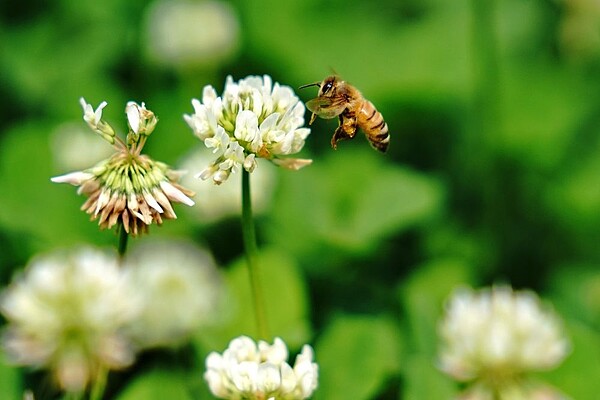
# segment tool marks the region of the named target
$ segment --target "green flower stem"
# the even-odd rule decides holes
[[[96,378],[92,387],[90,394],[90,400],[101,400],[104,394],[106,387],[108,371],[106,368],[100,367],[97,373]]]
[[[119,238],[118,249],[118,253],[121,258],[123,258],[126,252],[127,248],[128,239],[129,235],[125,229],[122,224],[119,227]]]
[[[261,339],[269,340],[264,299],[260,279],[260,274],[258,260],[258,251],[252,210],[250,184],[250,173],[242,168],[242,230],[252,294],[257,328],[258,334]]]

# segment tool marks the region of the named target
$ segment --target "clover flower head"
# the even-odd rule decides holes
[[[204,0],[200,2],[191,0],[158,0],[151,3],[147,10],[145,17],[145,38],[144,43],[148,54],[152,60],[161,65],[178,69],[186,69],[218,65],[231,58],[239,50],[240,24],[231,5],[222,1],[212,0]]]
[[[205,251],[190,242],[164,239],[147,241],[138,245],[128,252],[125,264],[125,270],[132,283],[136,288],[136,295],[142,305],[139,316],[125,329],[139,347],[173,346],[182,343],[198,328],[209,325],[218,318],[217,314],[222,284],[212,257]]]
[[[125,142],[115,135],[114,130],[101,117],[101,112],[105,105],[105,101],[94,111],[92,106],[81,100],[84,111],[84,118],[90,127],[102,137],[114,145],[116,152],[109,158],[86,170],[74,172],[51,178],[53,182],[68,183],[79,187],[78,194],[84,194],[89,198],[81,208],[94,220],[98,219],[98,223],[101,228],[110,228],[118,223],[129,233],[135,236],[146,231],[152,223],[161,224],[163,219],[176,219],[171,202],[178,202],[191,206],[195,203],[190,198],[194,193],[176,183],[182,173],[141,153],[146,140],[155,128],[158,119],[143,105],[132,102],[127,103],[126,112],[130,129]]]
[[[134,361],[134,354],[127,337],[122,334],[122,328],[138,314],[139,305],[130,298],[133,291],[119,268],[116,255],[88,247],[66,252],[57,252],[39,256],[31,261],[22,275],[18,276],[2,294],[0,308],[8,323],[2,343],[11,361],[15,364],[50,369],[64,390],[75,392],[83,391],[100,369],[117,369],[129,366]]]
[[[290,87],[273,83],[268,75],[261,76],[249,76],[235,83],[231,75],[227,77],[223,94],[219,97],[212,86],[206,86],[203,91],[202,100],[192,99],[193,113],[183,117],[195,134],[218,157],[197,176],[204,180],[210,178],[218,185],[227,180],[231,173],[235,173],[243,168],[251,173],[257,166],[256,157],[267,159],[282,167],[295,170],[310,164],[311,160],[280,157],[297,153],[303,148],[305,140],[310,133],[310,129],[303,127],[305,107]]]
[[[270,345],[262,340],[256,343],[248,337],[241,336],[231,341],[228,348],[221,354],[213,352],[207,357],[206,364],[207,370],[204,376],[212,393],[217,397],[223,399],[276,400],[292,400],[309,398],[317,387],[318,381],[318,366],[313,361],[313,350],[309,345],[305,345],[297,357],[293,368],[287,363],[288,353],[287,347],[281,339],[275,338],[274,343]]]
[[[447,304],[445,316],[438,329],[441,338],[440,361],[441,369],[456,380],[465,382],[474,381],[481,387],[499,392],[517,389],[514,382],[526,383],[525,377],[528,372],[555,368],[569,353],[569,342],[565,336],[560,321],[553,311],[543,306],[535,293],[528,291],[514,291],[508,286],[495,286],[477,291],[463,287],[454,293]]]

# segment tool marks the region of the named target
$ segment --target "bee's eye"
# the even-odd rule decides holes
[[[332,86],[332,82],[327,82],[323,87],[323,93],[327,93],[330,89],[331,91]]]

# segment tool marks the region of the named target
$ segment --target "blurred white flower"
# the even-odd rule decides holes
[[[310,398],[318,384],[318,366],[313,361],[313,350],[309,345],[305,345],[297,357],[293,368],[287,363],[288,353],[287,345],[280,339],[276,337],[272,346],[262,340],[256,344],[253,340],[245,336],[240,336],[230,342],[229,346],[222,355],[215,352],[209,354],[206,360],[207,371],[204,376],[212,393],[217,397],[223,399],[272,400],[293,400]]]
[[[557,366],[568,354],[570,347],[569,342],[565,336],[560,321],[553,311],[542,306],[536,293],[528,291],[513,291],[509,286],[496,286],[476,291],[463,287],[454,293],[447,304],[445,316],[440,325],[439,332],[441,338],[440,361],[441,369],[456,380],[463,381],[476,381],[477,392],[486,393],[486,389],[495,393],[500,393],[501,399],[520,398],[507,396],[508,391],[515,393],[522,391],[529,393],[537,388],[530,389],[526,387],[527,382],[524,378],[527,372],[552,369]],[[482,395],[471,398],[486,398]]]
[[[186,174],[181,179],[181,184],[195,192],[197,201],[194,207],[186,208],[185,212],[203,223],[209,223],[229,217],[234,217],[240,215],[241,193],[241,185],[225,185],[218,187],[214,185],[208,185],[190,174]],[[253,211],[257,216],[269,209],[273,196],[274,189],[276,185],[276,172],[272,166],[265,163],[253,173],[253,190],[251,191]],[[197,148],[178,165],[183,170],[192,170],[202,163],[211,153],[207,148]]]
[[[202,179],[212,178],[214,183],[219,184],[225,181],[229,176],[243,168],[251,173],[256,167],[256,157],[268,159],[283,167],[290,169],[298,169],[309,164],[311,160],[285,159],[280,157],[297,153],[303,148],[306,138],[310,133],[310,129],[303,127],[305,107],[290,87],[273,83],[268,74],[262,77],[251,76],[234,83],[232,76],[227,77],[223,95],[218,97],[213,86],[206,86],[203,91],[202,103],[196,99],[191,100],[195,114],[183,116],[194,133],[217,157],[208,167],[197,175]]]
[[[140,347],[170,346],[180,344],[199,328],[215,322],[218,318],[218,307],[223,288],[214,261],[208,253],[190,241],[164,240],[148,240],[134,247],[128,252],[125,265],[125,270],[132,284],[136,289],[136,293],[142,306],[140,314],[127,328],[128,333]]]
[[[198,67],[216,65],[229,59],[236,54],[239,47],[239,23],[231,6],[224,2],[208,0],[204,1],[174,0],[160,0],[153,3],[148,10],[145,19],[146,31],[145,46],[150,57],[158,64],[180,68]]]
[[[119,268],[116,255],[91,248],[83,248],[70,252],[57,252],[36,257],[32,260],[22,275],[18,276],[2,295],[0,307],[8,323],[3,339],[3,346],[14,364],[50,369],[65,390],[75,392],[82,391],[101,369],[117,369],[129,366],[134,361],[134,353],[127,338],[121,332],[122,327],[137,315],[139,304],[132,300],[133,289]]]

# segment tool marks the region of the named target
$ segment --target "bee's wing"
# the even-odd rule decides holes
[[[324,119],[330,119],[335,117],[342,113],[346,107],[346,103],[342,97],[333,98],[331,97],[318,97],[310,100],[306,103],[306,107],[313,113]]]

